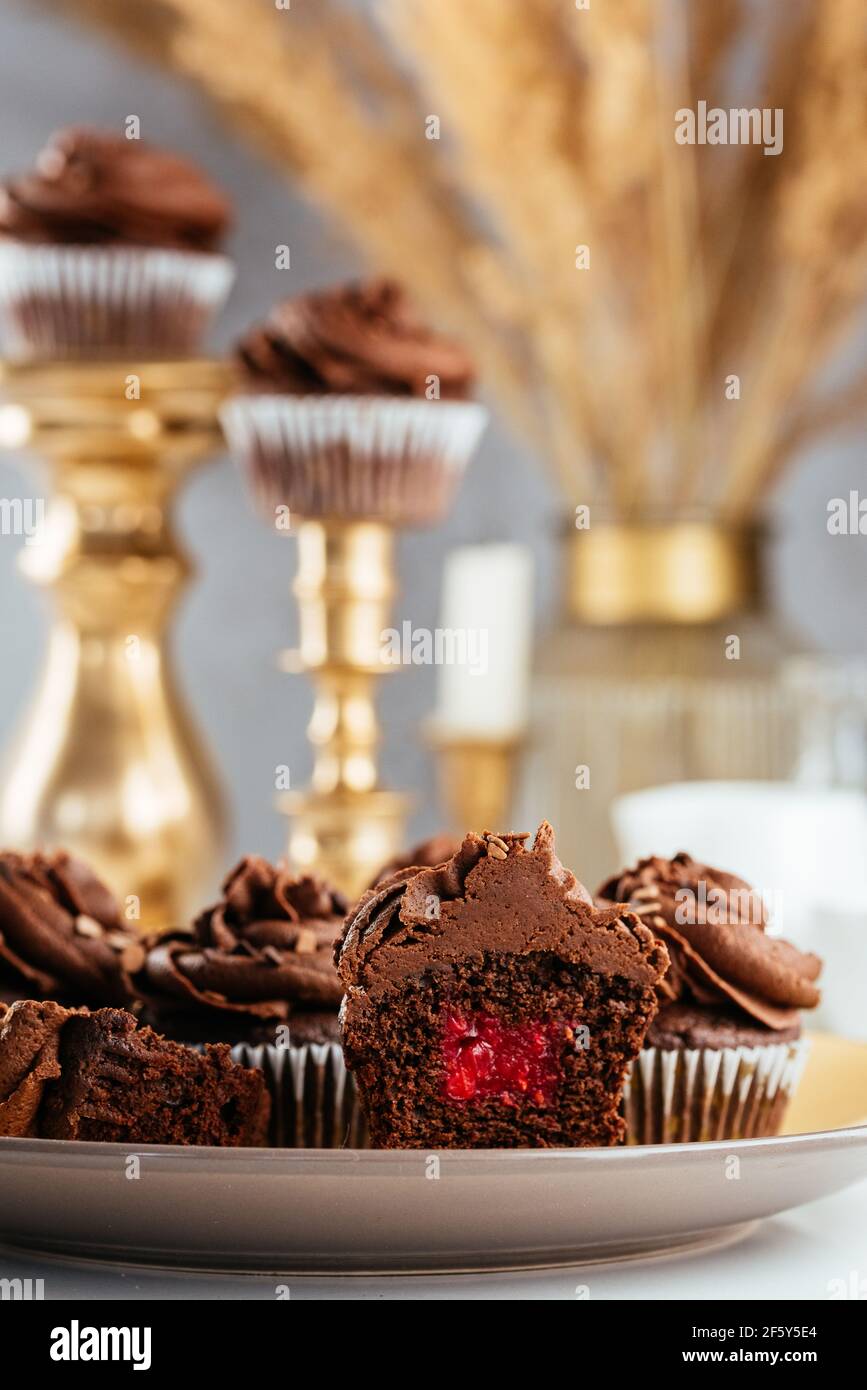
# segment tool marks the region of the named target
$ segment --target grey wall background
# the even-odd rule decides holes
[[[0,0],[0,174],[29,167],[46,135],[57,126],[75,121],[118,126],[129,113],[141,117],[144,138],[175,146],[199,160],[236,200],[239,224],[229,249],[239,263],[239,280],[213,345],[223,347],[277,298],[362,269],[350,245],[271,170],[226,132],[193,94],[96,36],[43,9]],[[303,679],[277,673],[274,654],[296,639],[289,587],[294,567],[294,542],[277,536],[253,516],[234,468],[225,456],[191,482],[179,509],[179,524],[200,571],[175,625],[175,648],[181,684],[208,736],[233,805],[233,848],[277,855],[283,847],[284,824],[272,807],[274,767],[287,762],[299,786],[309,766],[304,734],[311,698]],[[826,529],[826,501],[860,485],[864,476],[864,439],[860,436],[802,459],[770,509],[779,531],[771,553],[774,601],[802,637],[823,650],[854,653],[867,650],[867,537],[829,538]],[[558,503],[540,467],[495,418],[464,485],[455,514],[440,531],[404,538],[401,551],[402,594],[397,615],[424,627],[435,624],[443,555],[457,543],[516,538],[532,545],[538,569],[537,606],[540,629],[556,611],[556,541]],[[14,741],[16,720],[36,681],[46,628],[46,602],[17,575],[15,539],[0,537],[0,743]],[[438,825],[430,759],[417,736],[417,725],[434,705],[435,671],[417,666],[386,683],[381,709],[388,736],[382,763],[387,781],[417,793],[414,829],[423,834]],[[0,457],[0,497],[41,495],[30,462]],[[273,246],[292,244],[292,270],[275,270]]]

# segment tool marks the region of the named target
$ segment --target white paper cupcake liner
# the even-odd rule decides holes
[[[234,276],[233,262],[221,255],[154,248],[31,245],[9,241],[0,244],[0,316],[6,353],[19,358],[93,358],[121,352],[166,356],[194,352],[230,290]]]
[[[627,1124],[626,1144],[651,1144],[762,1137],[778,1133],[789,1101],[800,1080],[810,1047],[806,1040],[750,1048],[665,1050],[647,1047],[634,1062],[624,1090],[622,1108]]]
[[[260,1068],[264,1073],[272,1104],[269,1138],[271,1146],[295,1148],[359,1148],[368,1146],[366,1126],[358,1101],[354,1080],[345,1067],[341,1048],[337,1043],[282,1047],[263,1045],[238,1044],[232,1048],[232,1059],[245,1066]]]
[[[366,519],[400,525],[431,525],[445,515],[485,425],[488,412],[474,402],[343,396],[298,396],[261,394],[236,396],[222,408],[221,419],[230,447],[248,474],[250,485],[261,506],[272,516],[275,507],[285,505],[298,518]]]

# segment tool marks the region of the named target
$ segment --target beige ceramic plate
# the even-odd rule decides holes
[[[194,1149],[154,1145],[132,1154],[120,1145],[0,1139],[0,1243],[72,1256],[176,1266],[287,1272],[473,1270],[571,1264],[669,1251],[735,1238],[755,1221],[839,1190],[867,1175],[867,1046],[818,1036],[789,1124],[796,1133],[772,1139],[596,1150],[389,1152]]]

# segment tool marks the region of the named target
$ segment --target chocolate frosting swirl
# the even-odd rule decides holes
[[[416,317],[402,286],[384,279],[311,293],[276,305],[263,325],[254,327],[236,349],[248,384],[255,390],[300,394],[338,394],[425,397],[430,376],[438,377],[441,398],[463,399],[470,394],[475,375],[471,360],[459,344],[426,328]]]
[[[597,911],[587,891],[556,857],[552,826],[543,821],[530,850],[524,845],[527,835],[468,835],[448,862],[429,869],[406,868],[366,893],[348,918],[343,937],[334,950],[339,974],[348,995],[364,992],[371,1000],[407,979],[450,967],[472,953],[524,954],[550,951],[565,961],[582,963],[604,974],[621,975],[642,985],[656,986],[668,966],[668,953],[636,915],[621,907]]]
[[[823,964],[817,956],[802,952],[786,941],[766,935],[767,911],[758,893],[737,876],[702,864],[681,851],[670,860],[651,856],[601,886],[598,901],[625,903],[668,945],[672,965],[659,990],[663,1002],[692,1001],[702,1005],[730,1005],[774,1031],[790,1028],[798,1022],[798,1009],[816,1006],[821,996],[815,984]]]
[[[8,852],[0,854],[0,991],[6,999],[28,998],[55,999],[79,1005],[126,1005],[134,998],[130,977],[145,958],[139,934],[122,920],[117,903],[106,886],[82,863],[64,852],[24,854]]]
[[[0,189],[0,234],[30,243],[91,244],[117,243],[208,252],[216,249],[230,222],[230,206],[224,197],[192,163],[182,157],[118,135],[82,127],[69,127],[54,134],[38,157],[36,171],[8,180]]]
[[[341,927],[347,905],[343,897],[313,876],[295,876],[284,866],[275,866],[259,856],[246,856],[223,882],[224,900],[200,914],[190,931],[171,931],[151,940],[140,980],[141,993],[157,1011],[164,1007],[212,1011],[278,1021],[287,1019],[298,1009],[338,1010],[342,994],[332,960],[333,943]]]

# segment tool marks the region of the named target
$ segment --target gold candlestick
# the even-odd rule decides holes
[[[242,466],[264,517],[297,519],[298,569],[294,590],[300,613],[300,646],[283,661],[284,669],[310,674],[316,692],[308,734],[314,753],[313,779],[305,791],[284,793],[277,805],[292,818],[287,854],[296,867],[327,877],[353,899],[401,846],[407,800],[379,786],[377,767],[378,726],[373,698],[377,679],[395,669],[385,644],[395,587],[394,536],[403,528],[434,524],[445,515],[487,418],[484,408],[473,402],[401,396],[307,395],[241,389],[220,413],[230,447]]]
[[[0,789],[0,843],[13,847],[63,846],[81,855],[105,878],[145,929],[185,922],[213,890],[223,861],[224,813],[217,785],[176,689],[167,644],[169,615],[191,570],[171,528],[170,506],[178,485],[221,443],[215,413],[227,386],[226,369],[215,361],[184,362],[5,364],[0,369],[0,446],[29,448],[49,461],[56,485],[41,539],[23,551],[23,567],[32,579],[55,589],[57,609],[41,684]]]
[[[293,588],[300,610],[300,642],[298,651],[283,655],[283,669],[310,673],[315,685],[314,709],[307,733],[315,753],[310,789],[283,795],[278,804],[291,818],[288,854],[294,864],[327,877],[353,898],[367,886],[376,870],[397,852],[402,840],[407,798],[378,786],[376,752],[380,737],[374,702],[375,681],[395,669],[382,658],[382,635],[389,623],[394,587],[394,530],[378,522],[327,519],[301,521],[298,532],[298,572]]]

